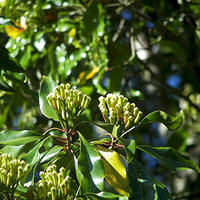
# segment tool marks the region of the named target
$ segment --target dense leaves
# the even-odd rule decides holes
[[[66,175],[72,176],[69,198],[108,199],[171,199],[169,192],[174,195],[173,199],[182,198],[182,191],[188,191],[188,200],[200,193],[198,184],[199,160],[199,120],[200,104],[199,73],[200,37],[199,24],[200,12],[198,0],[189,1],[145,0],[112,1],[108,0],[98,1],[87,0],[51,1],[42,0],[30,1],[21,0],[17,1],[0,1],[0,141],[0,152],[4,154],[11,154],[13,159],[20,158],[31,164],[32,168],[26,181],[24,177],[22,183],[33,184],[28,190],[23,184],[17,187],[16,195],[5,199],[19,198],[26,199],[33,199],[36,194],[35,185],[39,178],[38,173],[54,163],[66,169]],[[78,89],[85,94],[90,95],[92,100],[90,104],[77,121],[63,121],[63,128],[57,123],[58,119],[54,109],[48,103],[46,96],[60,83],[70,83],[73,89]],[[117,125],[103,124],[101,115],[98,109],[98,97],[109,93],[120,94],[128,97],[130,103],[135,103],[144,114],[142,120],[127,130]],[[173,172],[185,169],[194,169],[191,173],[185,173],[179,177],[184,185],[181,191],[176,182],[176,174],[167,174],[166,169],[163,165]],[[99,152],[95,145],[99,145],[105,151]],[[166,188],[164,184],[168,185],[169,193]],[[161,182],[157,181],[153,177],[158,178]]]

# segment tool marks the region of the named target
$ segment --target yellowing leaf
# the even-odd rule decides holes
[[[99,71],[99,67],[94,67],[91,69],[80,73],[78,80],[78,81],[80,84],[84,84],[87,80],[93,78],[94,75]]]
[[[74,28],[73,28],[69,31],[68,36],[74,38],[75,38],[76,33],[76,29]]]
[[[104,148],[100,146],[96,146],[95,148],[97,149],[102,158],[102,161],[104,166],[105,174],[105,178],[106,180],[109,184],[112,187],[120,194],[124,196],[128,196],[129,198],[129,184],[128,182],[126,170],[118,153],[113,150]]]
[[[15,25],[21,28],[22,29],[15,28],[11,26],[5,26],[6,31],[7,35],[14,39],[16,39],[19,34],[23,32],[24,32],[24,28],[20,26],[20,24],[16,22],[15,21]]]

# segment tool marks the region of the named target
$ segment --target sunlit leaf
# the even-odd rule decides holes
[[[155,158],[159,160],[168,168],[172,171],[174,172],[186,169],[192,169],[198,172],[200,172],[200,170],[199,168],[190,157],[182,153],[177,151],[174,149],[170,147],[153,147],[146,145],[137,145],[137,148]]]
[[[7,35],[14,39],[16,39],[18,35],[22,33],[23,31],[24,33],[24,28],[17,22],[13,23],[17,26],[16,27],[12,26],[8,25],[10,26],[6,26],[5,30],[6,28],[6,31]]]
[[[87,80],[93,78],[95,74],[99,71],[99,67],[93,67],[93,68],[87,71],[81,72],[78,79],[79,84],[81,85],[85,83],[86,83]]]
[[[141,122],[140,122],[138,126],[144,125],[150,123],[157,122],[162,123],[169,129],[167,130],[173,131],[177,129],[182,125],[183,119],[182,114],[183,116],[183,111],[181,111],[179,116],[175,117],[173,117],[169,115],[162,111],[155,111],[151,113],[144,117]]]
[[[43,78],[40,89],[39,94],[39,103],[41,112],[47,117],[50,118],[55,119],[53,120],[58,121],[58,118],[55,111],[54,110],[49,104],[46,98],[47,95],[53,91],[56,86],[56,83],[51,79],[45,76],[43,76]]]
[[[0,133],[0,144],[8,145],[12,145],[16,146],[28,143],[45,138],[46,137],[42,135],[33,131],[26,130],[22,131],[15,131],[5,130],[1,132]]]
[[[130,139],[127,139],[119,138],[119,141],[122,143],[126,153],[127,159],[126,157],[126,161],[127,163],[131,162],[131,161],[133,158],[135,154],[136,145],[134,140]]]
[[[0,75],[0,90],[6,91],[9,92],[15,92],[15,90],[6,83]]]
[[[120,194],[128,197],[129,195],[127,174],[126,175],[126,170],[118,153],[113,150],[104,148],[105,147],[98,146],[94,147],[96,148],[102,157],[103,165],[104,165],[105,175],[106,180],[112,188],[113,188]]]

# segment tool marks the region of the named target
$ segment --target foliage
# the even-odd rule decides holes
[[[169,189],[174,198],[181,198],[187,190],[188,200],[199,194],[199,177],[195,172],[187,176],[187,169],[182,175],[180,171],[172,174],[167,172],[165,166],[174,172],[188,167],[198,171],[194,163],[185,153],[193,158],[195,162],[199,165],[199,99],[199,22],[200,12],[198,0],[189,1],[181,0],[138,1],[86,0],[69,0],[20,1],[4,0],[0,2],[0,122],[0,146],[2,154],[11,154],[14,159],[21,159],[32,165],[32,169],[26,181],[38,182],[38,177],[34,178],[34,174],[46,169],[54,160],[60,169],[63,165],[67,170],[75,168],[77,180],[71,182],[72,194],[81,196],[82,189],[77,187],[85,176],[84,185],[91,184],[90,190],[84,193],[86,199],[115,199],[127,194],[136,199],[143,195],[143,199],[157,198],[163,195],[170,198],[165,186]],[[75,144],[68,142],[74,152],[74,156],[66,150],[65,125],[55,111],[49,104],[46,97],[60,83],[70,83],[72,90],[80,89],[81,93],[91,97],[91,101],[86,110],[76,119],[68,118],[67,129]],[[131,107],[126,112],[129,122],[125,118],[125,111],[120,117],[118,113],[118,105],[110,109],[107,101],[98,107],[98,100],[101,95],[106,99],[111,93],[113,97],[121,95],[129,99]],[[107,175],[111,172],[119,171],[108,155],[114,156],[125,167],[126,175],[115,173],[114,177],[123,180],[124,184],[117,185],[116,180]],[[92,170],[93,164],[95,171],[99,165],[105,170],[101,174],[100,182],[93,184],[96,179],[95,174],[83,173],[84,167]],[[19,185],[17,195],[26,193],[33,196],[32,189],[24,189]],[[107,184],[116,189],[107,188],[109,193],[102,190],[101,181],[106,177]],[[132,101],[141,111],[137,108],[135,114],[129,113],[133,106]],[[182,177],[183,189],[176,183],[176,179]],[[144,117],[134,121],[137,113],[142,112]],[[97,164],[90,160],[93,156],[97,159]],[[110,119],[106,119],[105,112],[109,112]],[[99,123],[102,119],[101,112],[106,124]],[[76,113],[75,107],[72,113]],[[127,191],[127,184],[130,189]],[[153,190],[149,190],[150,185]],[[88,161],[86,165],[84,160]]]
[[[182,123],[182,114],[174,118],[161,111],[154,112],[146,116],[139,122],[139,116],[141,112],[134,104],[130,104],[127,99],[122,95],[118,96],[109,94],[105,98],[101,95],[99,106],[106,123],[105,125],[97,125],[109,132],[103,135],[108,137],[101,136],[97,139],[88,141],[76,128],[85,121],[79,122],[78,119],[83,112],[89,105],[91,98],[80,91],[76,89],[70,89],[70,84],[56,86],[50,78],[43,77],[39,96],[40,108],[43,113],[50,118],[55,118],[61,123],[61,130],[59,127],[51,128],[42,134],[29,131],[2,131],[0,135],[1,137],[1,143],[4,147],[0,150],[3,152],[2,163],[1,176],[1,183],[5,191],[1,189],[1,196],[7,199],[21,198],[25,199],[36,197],[36,199],[85,199],[89,198],[96,199],[100,198],[105,199],[111,198],[116,199],[144,199],[148,198],[171,199],[166,187],[152,177],[149,172],[134,158],[136,148],[143,151],[159,160],[172,171],[177,171],[189,168],[199,172],[200,170],[190,157],[183,154],[171,148],[165,147],[156,148],[146,145],[136,145],[134,139],[124,139],[123,136],[129,132],[128,127],[132,130],[142,125],[156,121],[166,124],[168,128],[178,129]],[[10,153],[9,148],[11,146],[15,149],[15,153],[14,157],[19,157],[24,161],[18,161],[28,163],[29,169],[25,171],[26,176],[18,175],[23,173],[19,171],[16,180],[12,180],[17,169],[23,170],[24,166],[20,168],[17,162],[15,168],[5,166],[7,165],[12,166],[13,161],[4,159]],[[58,144],[53,144],[52,147],[42,151],[45,142],[51,138]],[[47,168],[45,172],[41,171],[39,183],[35,183],[35,173],[41,168]],[[33,143],[32,148],[22,152],[18,146],[26,145],[28,143]],[[104,180],[113,188],[115,192],[105,185]],[[109,111],[102,112],[102,107],[108,107]],[[31,179],[31,187],[24,187]],[[56,170],[57,165],[61,167],[58,174]],[[24,178],[26,182],[20,182],[20,177]],[[55,134],[53,131],[57,130],[61,133]],[[144,168],[145,173],[141,173],[141,168]],[[31,172],[28,179],[27,172]],[[6,180],[6,175],[11,178]],[[151,181],[145,185],[142,183]],[[11,172],[6,171],[7,167]],[[76,177],[72,180],[71,181],[71,177]],[[10,183],[18,184],[16,186]],[[123,148],[125,151],[120,152]],[[50,93],[47,95],[48,89]],[[108,112],[108,116],[104,115]],[[73,181],[74,184],[69,184]]]

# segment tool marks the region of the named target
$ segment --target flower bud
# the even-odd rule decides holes
[[[140,111],[139,111],[136,118],[135,117],[134,123],[137,124],[143,115],[144,114]]]
[[[57,172],[55,171],[52,172],[52,177],[55,188],[56,186],[57,188],[58,182]]]
[[[57,196],[56,191],[57,191],[55,187],[53,187],[51,188],[52,200],[57,200]]]
[[[98,98],[98,99],[101,105],[102,104],[104,107],[105,105],[105,97],[101,96]]]
[[[63,180],[66,175],[66,169],[63,167],[61,167],[60,170],[59,170],[63,178]]]
[[[23,172],[23,168],[24,167],[20,166],[19,165],[18,170],[17,176],[19,180],[22,178]]]

